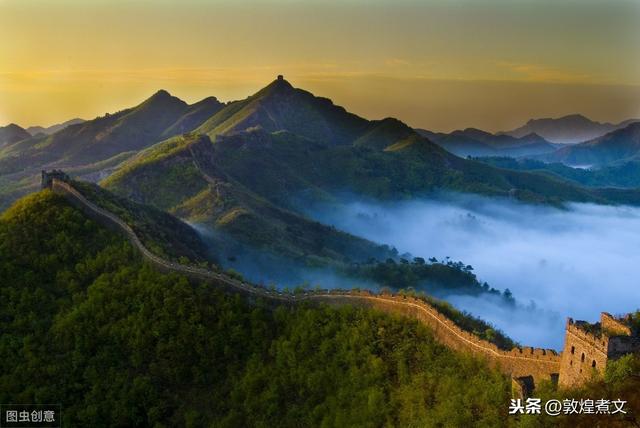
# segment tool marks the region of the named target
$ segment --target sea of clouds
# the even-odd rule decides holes
[[[488,300],[466,296],[455,296],[448,299],[457,307],[489,321],[522,344],[562,349],[566,316],[597,322],[601,310],[617,314],[640,309],[640,287],[637,280],[640,269],[640,208],[586,204],[571,204],[562,209],[553,207],[528,205],[509,200],[499,200],[474,196],[447,195],[436,199],[393,202],[382,202],[352,198],[341,204],[315,208],[307,214],[323,222],[373,241],[395,246],[401,253],[408,252],[415,256],[444,258],[448,257],[472,265],[478,278],[501,290],[509,288],[519,302],[525,305],[534,303],[538,311],[512,310]]]

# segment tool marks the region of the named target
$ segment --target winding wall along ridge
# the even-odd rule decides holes
[[[132,228],[116,215],[99,207],[87,199],[69,183],[54,178],[51,182],[51,188],[54,192],[63,196],[71,203],[92,218],[125,234],[130,243],[139,251],[145,259],[161,270],[167,272],[177,272],[199,280],[213,280],[230,291],[240,292],[249,296],[262,297],[278,303],[291,304],[304,301],[316,301],[334,305],[353,304],[375,308],[390,313],[401,314],[416,319],[429,327],[437,340],[448,347],[457,351],[468,352],[483,358],[506,374],[516,377],[532,375],[536,383],[558,374],[560,369],[560,355],[553,350],[524,347],[505,351],[469,332],[463,330],[428,303],[423,300],[410,296],[385,294],[377,295],[369,291],[349,290],[340,290],[306,291],[300,294],[287,294],[253,286],[246,282],[234,279],[226,275],[201,268],[184,265],[166,260],[150,252],[143,244]]]

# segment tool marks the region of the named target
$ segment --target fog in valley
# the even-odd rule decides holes
[[[604,206],[589,204],[570,204],[564,209],[523,204],[510,200],[500,200],[471,196],[449,195],[435,199],[388,203],[352,198],[341,204],[314,208],[306,213],[322,222],[377,242],[395,246],[401,253],[408,252],[415,256],[443,258],[450,257],[472,265],[478,278],[501,290],[509,288],[521,305],[535,304],[537,311],[512,310],[483,298],[456,295],[447,299],[455,305],[492,323],[522,344],[562,349],[565,317],[597,321],[600,312],[623,313],[640,308],[640,288],[637,284],[637,270],[640,266],[640,254],[636,248],[640,238],[640,208]]]
[[[300,262],[245,246],[237,242],[230,236],[214,230],[208,225],[193,223],[189,224],[197,231],[210,248],[212,257],[216,259],[218,264],[226,270],[231,269],[242,274],[244,278],[256,284],[268,287],[292,290],[299,286],[307,288],[339,289],[364,288],[378,291],[380,287],[375,283],[362,279],[351,278],[341,274],[331,267],[319,267],[309,268]]]

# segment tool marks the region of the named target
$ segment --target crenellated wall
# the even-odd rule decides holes
[[[628,324],[621,319],[617,319],[603,311],[599,323],[593,324],[568,318],[566,325],[565,345],[562,353],[561,362],[559,385],[565,388],[579,386],[594,376],[600,376],[604,374],[608,362],[629,353],[640,351],[640,337],[634,333]]]
[[[415,319],[428,326],[437,340],[451,349],[472,354],[485,359],[490,365],[515,378],[531,376],[536,384],[543,380],[560,379],[560,386],[576,386],[588,379],[593,372],[603,373],[611,348],[625,350],[636,345],[617,337],[598,337],[583,330],[578,322],[567,320],[564,352],[559,354],[553,350],[524,347],[506,351],[462,329],[426,301],[410,296],[386,294],[374,294],[369,291],[345,290],[334,290],[308,291],[297,294],[288,294],[255,286],[206,269],[183,265],[160,258],[149,251],[130,227],[115,215],[93,204],[67,182],[54,178],[49,185],[53,191],[64,196],[75,206],[94,219],[125,234],[134,247],[138,249],[144,258],[161,270],[167,272],[178,272],[199,280],[212,280],[229,291],[242,293],[253,298],[261,297],[277,304],[294,304],[304,301],[320,302],[332,305],[350,304],[374,308],[388,313],[402,315]],[[608,327],[621,329],[612,316],[603,323]]]
[[[609,338],[605,336],[598,337],[584,330],[580,326],[580,322],[576,323],[573,319],[569,318],[566,323],[565,340],[564,349],[562,353],[559,384],[562,387],[568,388],[580,385],[591,378],[595,374],[603,374],[608,358],[607,354]]]
[[[602,312],[600,321],[602,329],[610,334],[630,336],[632,333],[630,326],[625,324],[619,320],[615,318],[610,314],[606,312]]]
[[[328,295],[308,296],[330,304],[356,304],[375,308],[388,313],[404,315],[418,320],[429,327],[436,339],[441,343],[454,350],[473,354],[486,360],[489,364],[514,377],[531,375],[536,383],[542,380],[550,380],[559,374],[560,366],[560,356],[555,350],[532,348],[515,348],[510,351],[501,350],[494,344],[482,339],[471,333],[461,329],[452,321],[424,300],[410,296],[396,295],[360,295],[356,292],[336,291]]]

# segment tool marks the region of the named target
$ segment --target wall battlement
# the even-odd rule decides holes
[[[50,188],[52,187],[54,179],[62,181],[69,181],[69,176],[61,170],[54,170],[49,171],[41,170],[41,189]]]
[[[605,354],[606,354],[608,347],[608,343],[609,337],[601,333],[599,325],[592,325],[583,321],[575,321],[571,318],[568,318],[566,325],[566,333],[575,337],[597,350]],[[590,326],[594,326],[593,329],[598,332],[596,333],[589,331]]]
[[[566,328],[565,343],[561,361],[560,377],[559,382],[561,387],[572,387],[580,385],[595,376],[602,376],[605,371],[608,361],[613,360],[632,352],[640,351],[640,338],[631,328],[629,324],[630,316],[620,320],[608,313],[602,312],[599,322],[593,324],[583,321],[575,321],[571,318],[567,319]]]
[[[451,349],[472,354],[486,360],[492,366],[518,380],[514,385],[525,388],[518,393],[530,393],[532,383],[521,379],[532,378],[535,385],[544,380],[557,381],[559,376],[561,386],[575,386],[589,378],[590,371],[588,366],[602,372],[611,353],[610,343],[614,344],[618,353],[633,349],[640,349],[640,340],[630,336],[620,337],[598,336],[586,330],[584,322],[567,319],[564,351],[558,354],[555,350],[527,347],[517,348],[507,351],[499,349],[496,345],[462,329],[427,301],[413,296],[384,292],[378,295],[369,290],[326,290],[306,291],[296,294],[289,294],[253,285],[206,269],[184,265],[163,259],[150,252],[126,223],[114,214],[99,207],[89,201],[71,185],[66,174],[54,176],[47,175],[47,187],[66,198],[73,205],[95,220],[124,234],[145,259],[161,271],[182,273],[193,279],[214,281],[226,290],[243,294],[254,299],[259,297],[278,304],[295,304],[306,301],[337,305],[349,304],[370,307],[386,312],[410,317],[428,326],[437,340]],[[603,324],[620,327],[607,318]],[[43,188],[45,175],[43,170]]]
[[[629,322],[631,317],[628,315],[621,319],[616,318],[610,314],[606,312],[601,312],[601,327],[606,333],[624,336],[630,336],[633,334],[632,329]]]

